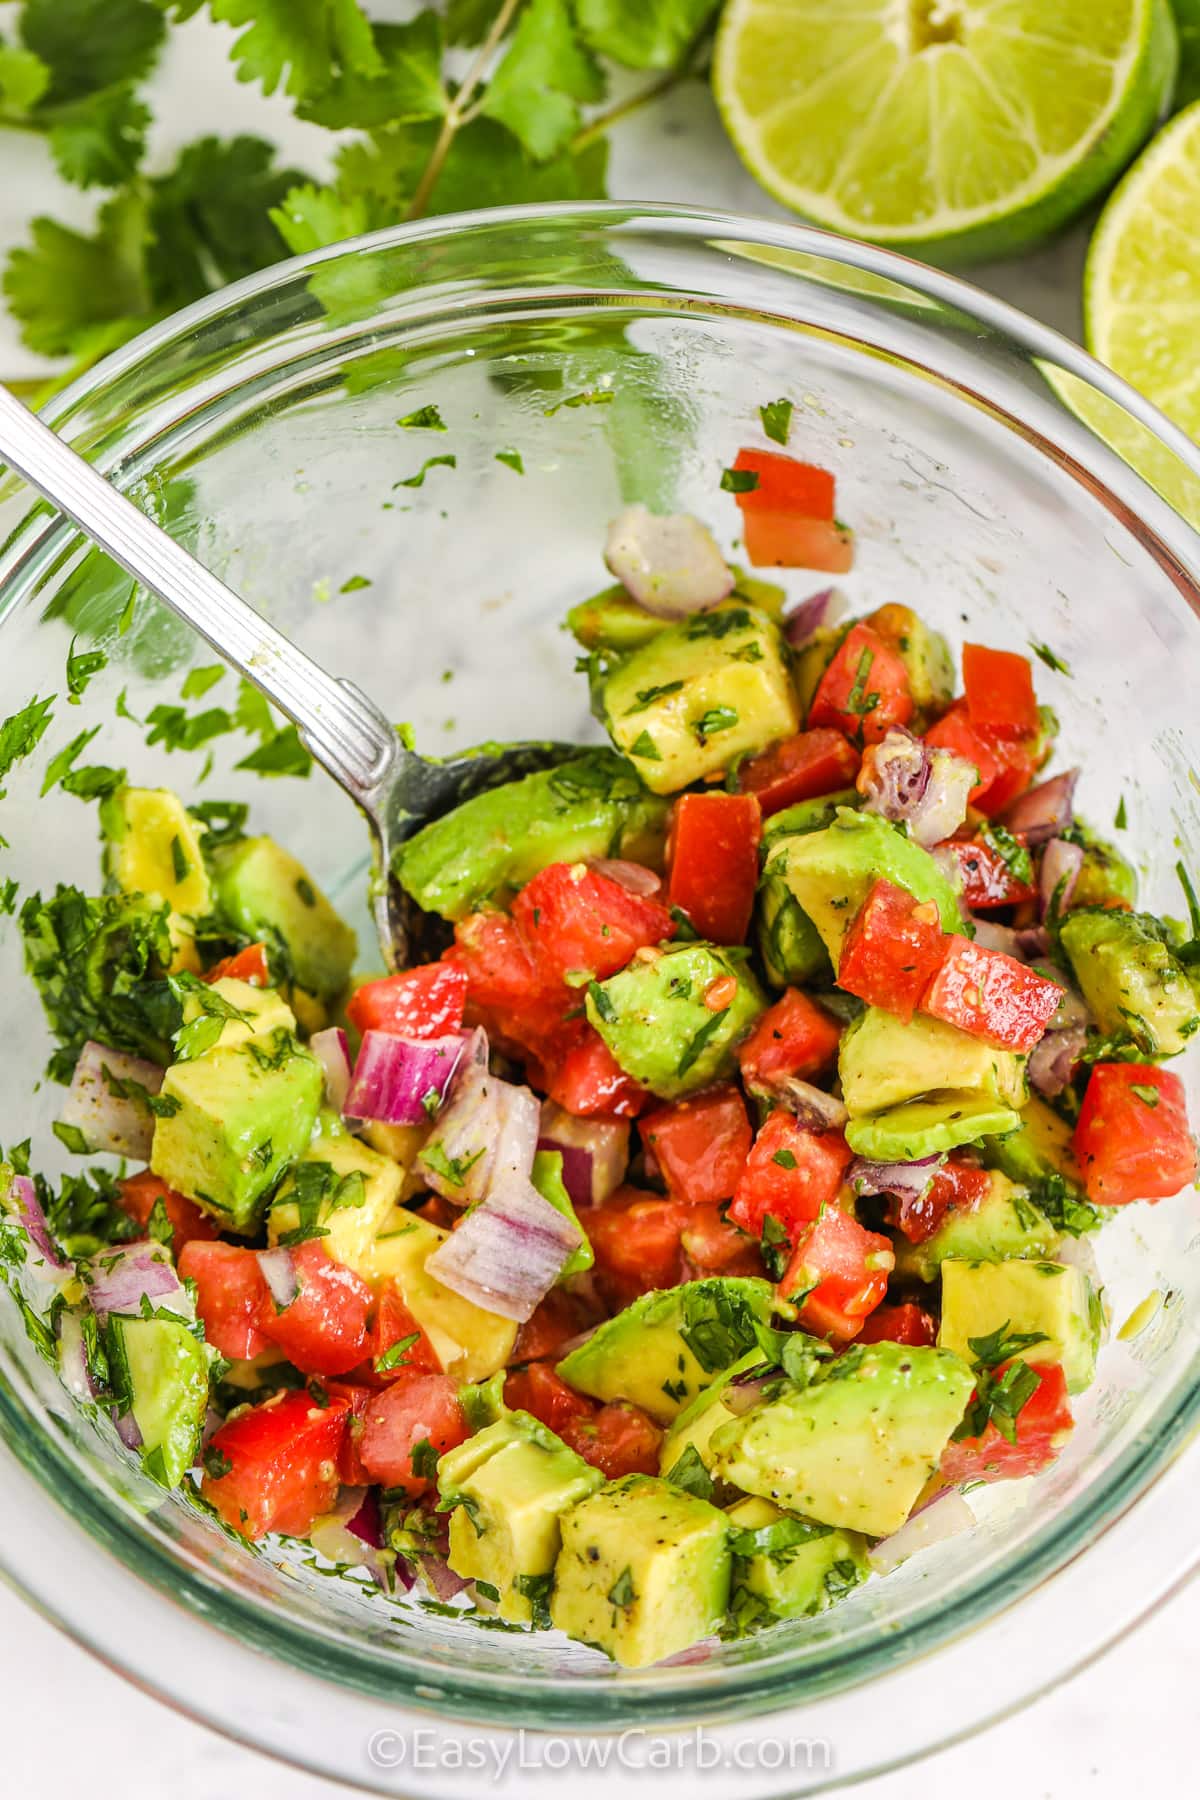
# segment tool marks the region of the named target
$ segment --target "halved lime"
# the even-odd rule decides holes
[[[1107,203],[1091,243],[1085,273],[1084,301],[1085,331],[1089,348],[1200,443],[1200,105],[1199,101],[1176,116],[1131,169]]]
[[[1179,50],[1167,0],[729,0],[718,36],[712,75],[717,102],[733,143],[755,177],[782,202],[825,227],[947,261],[1016,253],[1062,224],[1112,181],[1146,139],[1169,102]]]

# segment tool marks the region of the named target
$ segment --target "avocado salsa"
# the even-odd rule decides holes
[[[901,602],[841,620],[832,593],[789,609],[780,588],[730,567],[700,521],[630,508],[611,526],[605,557],[618,583],[567,613],[596,716],[611,742],[471,798],[415,832],[392,872],[447,946],[439,957],[382,979],[356,977],[356,937],[294,856],[228,808],[122,782],[101,799],[102,892],[31,895],[19,915],[29,970],[58,1043],[48,1074],[67,1088],[56,1132],[69,1151],[108,1159],[52,1187],[19,1145],[0,1173],[0,1269],[33,1337],[77,1398],[163,1488],[177,1489],[248,1543],[288,1535],[421,1600],[516,1630],[554,1628],[631,1668],[825,1610],[917,1544],[906,1522],[977,1483],[1035,1477],[1070,1439],[1073,1401],[1093,1380],[1106,1311],[1082,1240],[1123,1205],[1175,1197],[1197,1174],[1181,1081],[1167,1066],[1200,1028],[1198,917],[1185,871],[1192,929],[1139,910],[1131,864],[1075,814],[1076,771],[1046,775],[1058,732],[1023,653],[966,642],[960,654]],[[847,568],[852,534],[834,520],[832,478],[786,455],[743,450],[731,472],[752,565]]]

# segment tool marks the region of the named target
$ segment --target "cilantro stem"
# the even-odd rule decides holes
[[[448,107],[429,159],[417,184],[405,216],[410,221],[423,217],[457,133],[468,120],[470,102],[486,74],[489,64],[522,0],[504,0],[487,36]]]
[[[684,80],[700,72],[693,66],[694,58],[689,55],[673,68],[666,71],[647,86],[636,91],[597,116],[578,131],[567,147],[567,154],[574,156],[580,153],[614,125],[663,95]]]

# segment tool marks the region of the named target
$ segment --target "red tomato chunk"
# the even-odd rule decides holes
[[[266,945],[257,942],[232,955],[221,960],[205,973],[203,980],[210,985],[223,978],[236,979],[255,987],[262,988],[270,984]]]
[[[1015,738],[1035,736],[1039,728],[1039,716],[1030,660],[1021,655],[974,644],[965,644],[962,657],[964,689],[971,720],[977,727],[990,728],[1002,735]]]
[[[1036,1389],[1020,1408],[1013,1422],[1015,1442],[1010,1442],[990,1419],[981,1435],[950,1441],[940,1459],[940,1475],[947,1484],[1020,1478],[1037,1473],[1055,1459],[1074,1425],[1064,1373],[1059,1364],[1029,1364],[1039,1381]],[[1013,1365],[1005,1362],[992,1373],[999,1378]]]
[[[584,1213],[582,1223],[594,1252],[596,1283],[611,1309],[618,1310],[645,1291],[675,1285],[681,1278],[682,1251],[679,1237],[692,1209],[683,1203],[662,1198],[634,1188],[622,1188],[602,1207]]]
[[[578,1393],[559,1377],[548,1361],[535,1361],[524,1368],[511,1371],[506,1377],[504,1387],[505,1402],[512,1410],[523,1410],[539,1420],[554,1432],[559,1433],[568,1420],[581,1418],[590,1419],[597,1409],[594,1402]]]
[[[659,1469],[659,1453],[663,1434],[657,1425],[637,1407],[629,1403],[617,1402],[602,1406],[591,1418],[576,1417],[565,1421],[561,1429],[563,1440],[592,1466],[600,1470],[608,1480],[636,1473],[656,1475]]]
[[[206,1339],[223,1356],[234,1361],[254,1358],[270,1348],[271,1341],[261,1327],[263,1308],[270,1305],[270,1294],[254,1251],[234,1244],[193,1240],[184,1247],[176,1262],[181,1279],[193,1281],[197,1289],[197,1312],[204,1324]]]
[[[683,794],[674,808],[669,893],[672,905],[681,908],[701,937],[722,944],[740,944],[746,938],[758,881],[758,848],[761,831],[761,814],[758,799],[752,794]]]
[[[367,1346],[367,1319],[374,1300],[370,1287],[351,1270],[333,1259],[319,1240],[310,1240],[289,1251],[298,1290],[293,1300],[280,1311],[270,1294],[261,1306],[258,1323],[264,1336],[278,1347],[295,1366],[306,1374],[335,1376],[347,1372],[363,1359]]]
[[[602,980],[624,968],[638,948],[657,944],[673,937],[675,926],[667,907],[653,899],[632,893],[615,880],[580,863],[557,863],[542,869],[515,898],[511,916],[527,943],[543,984],[562,983],[567,973],[584,971]]]
[[[606,1116],[627,1118],[637,1116],[649,1098],[645,1090],[620,1068],[598,1033],[586,1020],[576,1020],[534,1048],[535,1080],[559,1106],[579,1117]]]
[[[905,1345],[932,1346],[936,1343],[937,1328],[932,1316],[913,1301],[894,1304],[880,1304],[863,1321],[855,1340],[860,1343],[890,1341]]]
[[[432,1460],[463,1441],[469,1433],[454,1381],[442,1374],[409,1373],[371,1397],[363,1411],[357,1439],[358,1453],[369,1480],[387,1487],[403,1487],[411,1498],[423,1493],[435,1478]],[[413,1461],[414,1450],[417,1454],[417,1468]]]
[[[1196,1179],[1196,1147],[1189,1128],[1183,1083],[1175,1073],[1155,1066],[1123,1063],[1096,1063],[1092,1070],[1072,1142],[1084,1175],[1088,1197],[1095,1205],[1120,1205],[1139,1200],[1153,1201],[1172,1196]]]
[[[781,512],[758,511],[744,514],[742,536],[747,559],[752,567],[792,567],[837,574],[848,573],[853,566],[854,549],[852,532],[837,523]]]
[[[206,1469],[230,1466],[223,1475],[204,1474],[201,1492],[225,1522],[248,1539],[256,1540],[272,1531],[303,1537],[321,1514],[331,1508],[339,1487],[338,1462],[349,1414],[346,1401],[331,1397],[327,1406],[318,1406],[307,1391],[283,1392],[224,1425],[212,1438],[205,1457]]]
[[[801,1227],[817,1219],[823,1206],[834,1205],[852,1155],[840,1133],[818,1133],[802,1128],[790,1114],[780,1110],[772,1113],[758,1134],[727,1216],[754,1238],[761,1238],[768,1214],[782,1228],[789,1242],[795,1242]]]
[[[777,1289],[781,1299],[798,1303],[800,1324],[811,1332],[845,1342],[858,1335],[867,1314],[883,1300],[895,1258],[889,1238],[869,1231],[836,1207],[829,1207],[797,1236],[792,1256]]]
[[[1028,901],[1036,898],[1037,888],[1033,881],[1021,881],[1014,874],[1008,863],[998,851],[982,839],[975,839],[968,842],[952,841],[944,847],[955,858],[962,881],[962,894],[967,906],[976,911],[984,911]]]
[[[952,1156],[935,1174],[925,1193],[917,1197],[889,1197],[887,1222],[914,1243],[924,1242],[937,1231],[949,1212],[974,1211],[988,1195],[990,1180],[987,1170]]]
[[[943,959],[945,939],[936,902],[918,900],[902,887],[882,878],[877,879],[851,924],[842,949],[836,978],[844,990],[909,1022]]]
[[[752,473],[757,476],[757,485],[736,494],[737,501],[744,514],[785,512],[831,522],[835,515],[835,477],[827,471],[779,452],[742,447],[732,466],[738,473]]]
[[[464,971],[444,961],[423,965],[382,980],[366,983],[357,989],[346,1005],[347,1018],[360,1033],[376,1030],[416,1039],[432,1038],[454,1032],[462,1026],[468,979]]]
[[[964,700],[955,702],[937,723],[925,735],[925,741],[930,747],[947,749],[975,767],[979,777],[977,785],[969,792],[971,805],[980,806],[1000,772],[1000,766],[986,741],[974,728]]]
[[[947,936],[943,964],[929,984],[921,1002],[921,1010],[1000,1048],[1027,1052],[1038,1043],[1063,996],[1063,989],[1007,955],[984,948],[963,937]]]
[[[757,795],[763,816],[767,818],[788,806],[853,786],[860,764],[860,755],[840,731],[820,727],[785,739],[739,765],[737,778],[743,791]]]
[[[833,1016],[799,990],[791,988],[762,1015],[737,1052],[743,1079],[750,1088],[769,1086],[776,1079],[792,1076],[807,1080],[824,1072],[836,1057],[842,1029]]]
[[[687,1204],[717,1203],[733,1195],[751,1149],[752,1131],[743,1099],[735,1087],[722,1087],[644,1115],[638,1126],[642,1141],[655,1158],[671,1197]]]
[[[364,1378],[373,1386],[400,1378],[406,1371],[441,1373],[441,1364],[428,1338],[406,1305],[396,1284],[388,1281],[383,1287],[375,1303],[369,1325],[364,1358]],[[399,1344],[405,1344],[404,1350],[396,1350]]]
[[[120,1204],[123,1211],[144,1229],[148,1228],[156,1203],[161,1200],[166,1217],[172,1229],[171,1247],[176,1261],[187,1244],[194,1241],[213,1242],[218,1238],[218,1229],[214,1220],[192,1201],[168,1187],[158,1176],[147,1169],[119,1182]]]
[[[860,623],[852,627],[822,676],[811,705],[807,722],[809,727],[833,726],[861,744],[874,744],[882,740],[891,724],[908,724],[914,710],[907,669],[901,657],[870,627]]]

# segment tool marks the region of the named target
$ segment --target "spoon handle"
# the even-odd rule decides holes
[[[385,717],[357,687],[328,674],[166,533],[10,393],[0,385],[0,457],[139,582],[173,610],[296,725],[309,752],[368,811],[397,754],[398,737]]]

